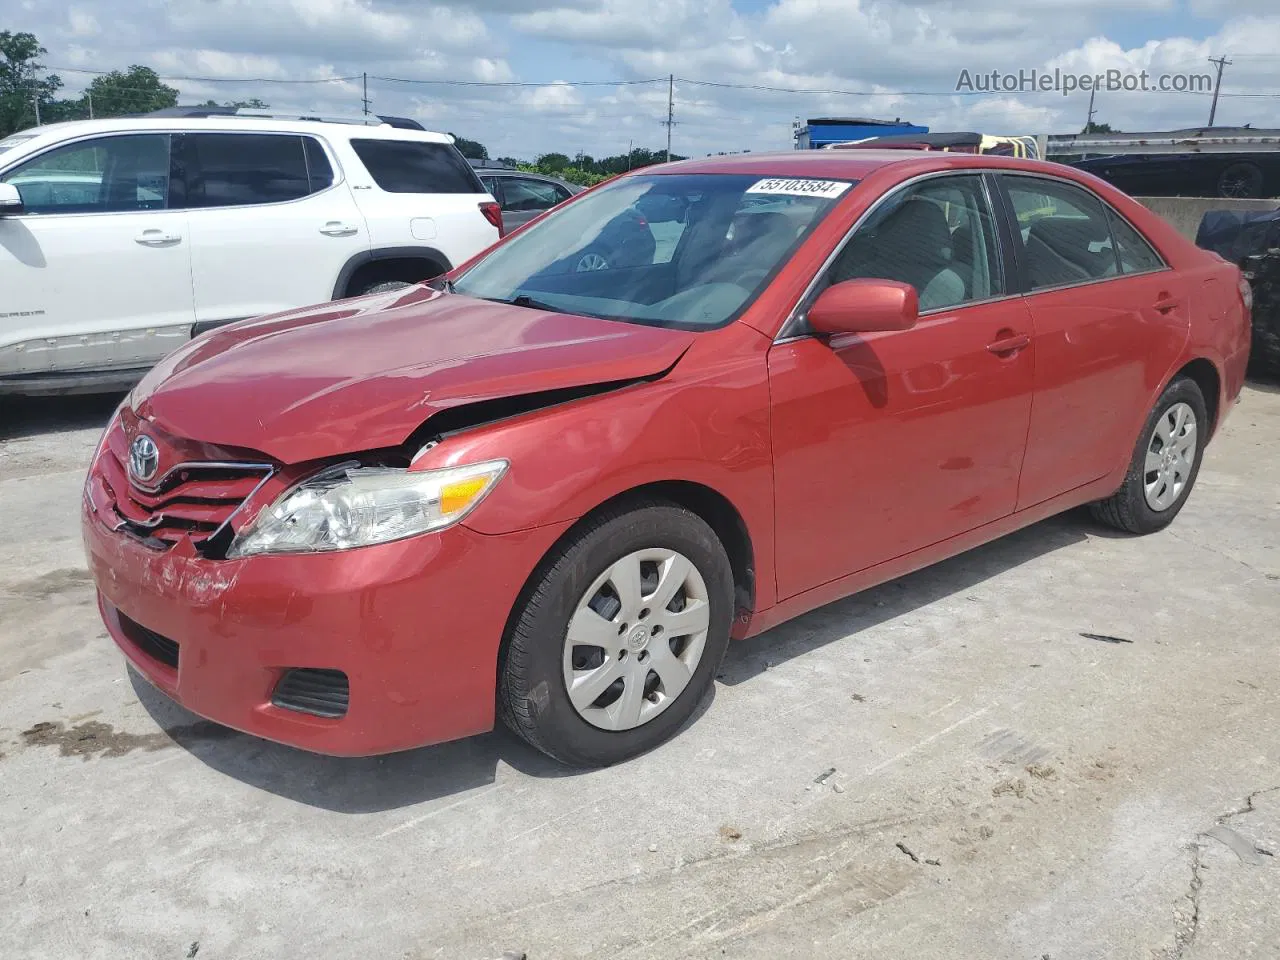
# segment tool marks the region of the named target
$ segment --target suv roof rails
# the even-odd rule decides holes
[[[265,109],[260,110],[217,106],[174,106],[153,111],[141,115],[146,117],[195,118],[220,117],[261,119],[295,120],[374,126],[388,125],[388,120],[381,117],[360,115],[338,116],[331,116]],[[416,129],[424,129],[419,124]],[[390,124],[397,127],[402,124]]]
[[[475,169],[500,170],[517,170],[515,166],[498,160],[467,158],[469,164]]]

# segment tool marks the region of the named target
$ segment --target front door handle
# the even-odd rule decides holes
[[[338,221],[330,221],[320,228],[320,232],[325,235],[333,237],[339,237],[350,236],[358,233],[358,228],[350,224]]]
[[[1031,337],[1025,334],[1018,334],[1008,330],[1001,330],[997,339],[986,346],[988,351],[999,356],[1010,356],[1030,345]]]
[[[173,245],[181,242],[181,236],[156,229],[147,229],[135,237],[135,242],[141,245],[156,247]]]

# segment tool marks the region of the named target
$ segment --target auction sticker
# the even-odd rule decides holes
[[[746,190],[746,194],[759,194],[801,196],[810,196],[829,199],[838,198],[852,186],[849,182],[809,179],[770,178],[758,181]]]

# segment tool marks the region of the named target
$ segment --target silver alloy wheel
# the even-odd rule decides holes
[[[591,272],[608,269],[609,264],[606,258],[602,255],[598,253],[586,253],[579,260],[576,267],[576,272]]]
[[[703,656],[710,624],[709,594],[704,580],[694,564],[680,553],[664,548],[651,548],[625,555],[597,577],[579,601],[569,622],[564,646],[563,675],[570,701],[580,716],[595,727],[613,731],[629,730],[647,723],[667,709],[687,687]]]
[[[1153,511],[1162,512],[1175,504],[1185,491],[1194,466],[1197,449],[1197,423],[1194,410],[1186,403],[1180,401],[1164,412],[1156,423],[1149,444],[1144,466],[1144,487],[1146,502]]]

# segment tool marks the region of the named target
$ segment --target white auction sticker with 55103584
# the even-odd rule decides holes
[[[805,196],[833,199],[842,195],[852,185],[848,182],[827,180],[780,178],[769,178],[758,181],[746,190],[746,194],[757,194]]]

